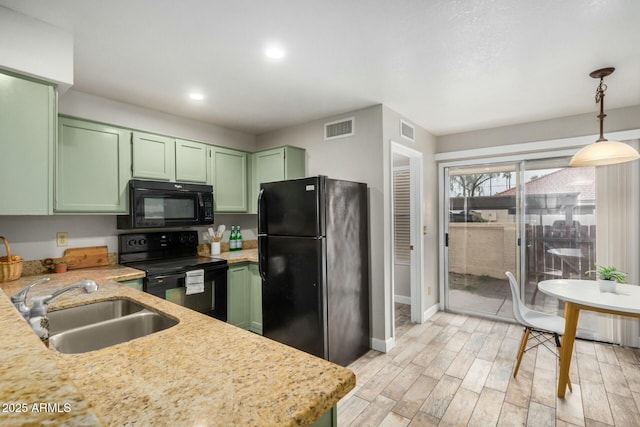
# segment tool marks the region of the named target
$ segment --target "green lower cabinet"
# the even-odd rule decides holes
[[[243,263],[230,266],[228,273],[228,318],[227,322],[235,326],[260,334],[262,334],[262,284],[256,263]]]
[[[261,335],[263,334],[262,315],[262,282],[257,263],[252,263],[248,265],[248,269],[251,292],[250,297],[250,317],[249,330]]]
[[[227,322],[240,328],[249,329],[250,289],[248,270],[246,264],[241,266],[234,266],[229,268],[228,273],[228,313]]]
[[[134,289],[141,291],[143,290],[143,280],[140,278],[136,279],[133,279],[129,280],[119,281],[120,284],[125,285]]]
[[[338,427],[337,418],[337,407],[333,407],[312,425],[314,427]]]

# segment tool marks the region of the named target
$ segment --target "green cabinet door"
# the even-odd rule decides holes
[[[250,317],[249,330],[262,335],[263,331],[262,322],[262,280],[258,268],[258,264],[252,262],[248,267],[251,294],[250,297]]]
[[[0,215],[45,215],[52,212],[53,178],[53,148],[56,116],[55,103],[55,90],[50,86],[0,73],[0,158],[2,162],[0,169],[1,196]]]
[[[68,118],[60,116],[59,120],[56,159],[55,212],[64,213],[127,213],[127,187],[131,174],[131,152],[129,148],[130,131],[112,126]]]
[[[240,266],[233,266],[228,269],[228,309],[227,322],[240,328],[248,329],[249,325],[250,289],[248,270],[247,264]]]
[[[137,290],[142,291],[143,289],[143,280],[140,278],[136,279],[134,279],[119,281],[119,283],[127,286]]]
[[[305,150],[301,148],[289,146],[285,146],[257,152],[252,154],[251,164],[252,168],[251,175],[251,199],[249,209],[250,213],[257,213],[257,199],[259,192],[261,183],[306,177],[306,171]]]
[[[137,132],[133,132],[132,137],[132,169],[134,178],[138,178],[171,181],[174,176],[175,152],[175,140],[171,138],[145,133]]]
[[[209,147],[211,184],[214,188],[215,212],[247,212],[247,159],[248,157],[246,152],[239,151],[220,147]]]
[[[207,145],[202,143],[182,140],[176,140],[175,147],[175,175],[176,181],[182,182],[207,183]]]

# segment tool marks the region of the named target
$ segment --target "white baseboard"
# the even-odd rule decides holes
[[[373,338],[371,338],[370,343],[370,348],[381,352],[386,353],[392,349],[395,345],[395,340],[392,336],[386,340],[381,340]]]
[[[424,322],[426,321],[436,313],[439,311],[439,304],[435,304],[432,306],[423,313],[423,317],[422,322]]]
[[[394,302],[401,304],[410,305],[411,305],[411,298],[407,296],[399,295],[395,295],[394,298]]]

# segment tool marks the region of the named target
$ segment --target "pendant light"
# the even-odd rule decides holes
[[[604,77],[608,76],[614,72],[615,68],[611,67],[597,70],[590,73],[591,78],[600,78],[600,83],[596,91],[595,99],[596,103],[600,103],[600,113],[598,117],[600,124],[600,135],[598,140],[594,143],[586,146],[579,150],[571,159],[569,166],[578,167],[599,166],[626,162],[638,159],[640,156],[634,148],[624,142],[608,141],[603,134],[603,123],[606,116],[604,113],[604,98],[607,87],[603,82]]]

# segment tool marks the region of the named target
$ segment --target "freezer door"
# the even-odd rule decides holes
[[[262,270],[263,278],[263,334],[267,337],[322,358],[326,358],[326,343],[324,303],[321,265],[322,239],[281,237],[268,236],[262,238],[262,244],[267,256]]]
[[[300,179],[261,184],[261,190],[258,203],[258,233],[264,235],[315,237],[324,235],[323,192],[324,177],[312,177]]]

